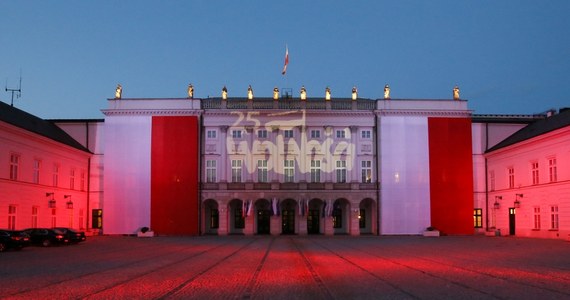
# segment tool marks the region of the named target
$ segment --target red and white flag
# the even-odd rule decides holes
[[[286,73],[289,60],[288,48],[286,45],[286,49],[284,65],[282,72],[282,75],[285,75]]]

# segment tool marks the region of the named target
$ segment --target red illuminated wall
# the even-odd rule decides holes
[[[471,120],[467,118],[428,118],[429,147],[431,225],[445,234],[473,234],[474,230],[473,213],[473,182]]]
[[[152,117],[151,175],[151,228],[158,234],[185,235],[199,235],[199,230],[198,152],[198,122],[197,117],[189,116]]]

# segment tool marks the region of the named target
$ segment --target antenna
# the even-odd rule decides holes
[[[16,97],[17,99],[21,97],[21,86],[22,80],[21,69],[20,71],[20,75],[18,88],[17,89],[13,88],[8,88],[7,83],[8,80],[6,79],[5,91],[7,92],[11,92],[11,106],[13,107],[14,96],[16,93]]]

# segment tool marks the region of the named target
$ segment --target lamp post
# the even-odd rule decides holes
[[[52,192],[46,192],[46,196],[48,199],[48,207],[51,208],[55,208],[56,204],[56,202],[54,198],[54,193]]]
[[[499,209],[500,207],[499,199],[500,200],[502,200],[502,196],[495,196],[495,202],[493,206],[494,206],[494,209]]]
[[[71,199],[71,195],[64,195],[64,199],[69,199],[66,203],[66,207],[69,209],[73,209],[73,203]]]
[[[520,202],[519,198],[523,198],[523,194],[516,194],[515,196],[514,207],[516,208],[520,208]]]

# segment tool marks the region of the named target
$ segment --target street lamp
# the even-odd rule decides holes
[[[502,200],[502,196],[495,196],[495,200],[494,207],[495,209],[499,209],[500,207],[499,199],[500,200]]]
[[[519,198],[523,198],[523,194],[516,194],[515,196],[514,207],[516,208],[520,208],[520,203]]]
[[[64,199],[69,199],[66,203],[66,207],[69,209],[73,209],[73,202],[71,200],[71,195],[64,195]]]
[[[48,199],[48,207],[51,208],[55,208],[56,204],[56,202],[54,198],[54,193],[52,192],[46,192],[46,196]]]

